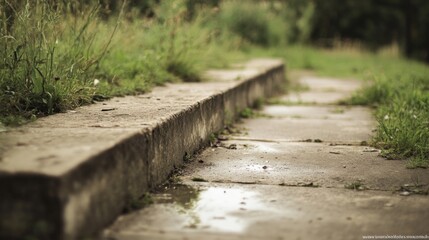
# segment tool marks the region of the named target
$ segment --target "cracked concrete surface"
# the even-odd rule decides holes
[[[275,105],[265,106],[260,117],[244,120],[236,126],[242,133],[230,135],[216,147],[208,148],[193,158],[179,177],[181,182],[166,185],[153,195],[155,204],[120,218],[109,228],[104,231],[103,238],[123,240],[146,239],[360,239],[367,235],[429,235],[426,221],[429,217],[429,199],[427,195],[416,193],[427,192],[429,181],[429,169],[406,169],[406,161],[386,160],[379,156],[379,150],[365,145],[370,139],[376,124],[369,109],[361,107],[346,107],[334,105],[342,98],[348,96],[362,84],[358,81],[342,80],[305,76],[300,78],[301,83],[308,85],[309,91],[286,95],[281,98],[289,103],[297,100],[299,104],[291,106]],[[303,106],[302,102],[312,103]]]

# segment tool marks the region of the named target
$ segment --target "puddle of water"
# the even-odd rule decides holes
[[[199,196],[199,190],[187,185],[179,184],[174,184],[172,185],[168,185],[164,186],[162,190],[157,193],[153,195],[154,201],[157,203],[173,203],[185,209],[189,209],[192,208],[195,202]]]
[[[208,225],[211,229],[220,230],[227,232],[243,232],[249,224],[249,219],[246,219],[243,215],[252,212],[264,211],[268,208],[257,199],[257,194],[254,192],[237,189],[217,188],[210,188],[200,193],[200,198],[195,207],[195,211],[200,219],[201,225]]]
[[[257,192],[247,190],[239,188],[234,188],[212,187],[201,189],[196,189],[186,185],[178,185],[170,186],[162,191],[154,195],[154,199],[156,203],[173,204],[176,213],[187,216],[185,221],[182,227],[186,229],[198,229],[208,231],[219,231],[237,233],[245,232],[249,225],[256,221],[266,217],[275,215],[275,210],[262,201],[262,199]]]

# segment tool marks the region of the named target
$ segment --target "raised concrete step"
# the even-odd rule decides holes
[[[257,99],[270,96],[279,91],[284,83],[284,67],[281,61],[269,59],[258,59],[243,65],[239,69],[210,71],[206,74],[215,81],[200,83],[169,84],[164,87],[155,88],[151,93],[138,96],[129,96],[87,106],[64,113],[44,118],[30,124],[0,133],[0,239],[22,239],[26,237],[34,237],[38,239],[75,239],[90,235],[110,223],[130,204],[151,188],[165,181],[174,169],[182,164],[183,160],[206,143],[209,136],[223,127],[226,121],[230,121],[244,108],[253,104]]]

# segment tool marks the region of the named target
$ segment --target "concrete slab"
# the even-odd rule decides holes
[[[318,139],[328,142],[347,143],[358,144],[363,141],[369,141],[375,128],[375,123],[373,119],[371,111],[367,108],[361,107],[323,106],[292,106],[270,105],[264,107],[260,112],[262,117],[258,117],[253,119],[245,119],[242,123],[236,126],[246,129],[245,134],[241,136],[233,136],[232,138],[245,140],[286,141],[301,141],[309,139]]]
[[[281,97],[279,100],[291,104],[336,104],[340,101],[344,100],[351,97],[354,91],[355,91],[362,87],[363,83],[362,81],[353,80],[347,79],[341,79],[325,78],[308,75],[304,75],[297,79],[297,83],[308,89],[307,91],[292,92],[292,93]]]
[[[254,119],[245,119],[242,126],[246,129],[244,136],[234,137],[232,138],[245,140],[280,141],[300,141],[310,139],[319,139],[326,142],[347,143],[358,144],[362,141],[369,141],[371,138],[372,132],[375,127],[374,121],[366,120],[329,119],[309,119],[303,118],[279,119],[273,118],[269,119],[265,118],[256,118]]]
[[[122,212],[123,208],[130,204],[151,188],[165,181],[174,169],[183,164],[184,159],[207,143],[209,136],[223,127],[225,122],[231,122],[243,108],[253,105],[256,100],[276,94],[284,83],[284,68],[281,61],[263,59],[249,62],[249,67],[245,64],[238,70],[216,71],[222,75],[222,81],[216,81],[217,75],[211,76],[214,82],[173,84],[154,89],[150,94],[112,99],[108,101],[76,109],[67,113],[50,116],[16,129],[0,130],[0,239],[36,238],[41,239],[79,239],[92,234],[109,223]]]
[[[427,207],[429,200],[428,196],[420,196],[404,197],[385,192],[371,191],[361,192],[344,189],[324,189],[252,185],[224,184],[203,184],[191,186],[172,186],[154,195],[156,204],[142,210],[120,218],[116,223],[104,232],[104,239],[128,240],[147,239],[302,239],[360,239],[367,235],[427,235],[427,223],[421,220],[429,218],[429,211]]]
[[[303,118],[308,119],[330,119],[353,120],[372,120],[373,118],[371,110],[365,107],[357,107],[335,106],[292,106],[272,105],[268,105],[263,107],[262,113],[275,118],[292,118],[299,119]]]
[[[346,79],[340,79],[321,77],[304,75],[298,79],[299,83],[307,87],[311,90],[322,92],[346,92],[350,93],[355,91],[362,87],[362,81],[358,80]]]
[[[191,163],[185,168],[182,178],[190,182],[193,178],[200,178],[212,182],[236,182],[258,184],[283,185],[315,185],[325,187],[343,188],[357,182],[366,189],[393,191],[400,189],[404,185],[422,185],[429,189],[429,169],[406,169],[406,161],[392,160],[386,160],[379,156],[379,151],[371,147],[357,146],[331,146],[321,143],[281,143],[234,141],[223,141],[225,147],[213,148],[207,148]],[[229,148],[233,143],[234,149]]]
[[[351,93],[345,92],[328,92],[308,91],[292,93],[290,95],[286,95],[279,98],[279,100],[288,104],[298,104],[307,105],[311,104],[330,105],[334,105],[341,101],[346,99],[352,96]]]

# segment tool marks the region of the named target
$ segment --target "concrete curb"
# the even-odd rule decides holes
[[[93,234],[110,223],[123,211],[124,207],[139,198],[143,193],[165,181],[174,169],[183,164],[184,157],[193,153],[204,145],[211,134],[222,129],[225,123],[234,119],[243,108],[250,106],[258,99],[268,97],[280,91],[285,80],[283,63],[278,60],[261,59],[248,62],[238,70],[210,71],[206,74],[217,81],[194,84],[190,83],[176,84],[154,89],[150,94],[138,96],[113,99],[106,102],[80,108],[65,114],[60,114],[45,118],[23,127],[6,132],[0,133],[0,217],[0,239],[20,239],[31,236],[41,239],[76,239]]]

